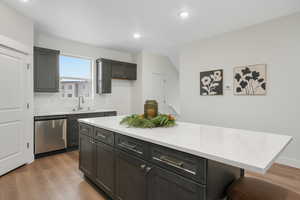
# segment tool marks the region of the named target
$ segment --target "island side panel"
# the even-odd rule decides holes
[[[207,200],[211,200],[222,199],[226,197],[226,191],[229,186],[236,180],[241,177],[242,174],[241,171],[244,171],[239,168],[228,165],[214,161],[210,160],[207,160]]]

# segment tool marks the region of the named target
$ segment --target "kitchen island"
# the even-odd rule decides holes
[[[88,179],[89,179],[105,192],[113,199],[132,200],[166,200],[170,199],[195,200],[212,200],[224,198],[226,189],[233,181],[243,175],[243,170],[265,173],[292,139],[288,136],[259,132],[202,125],[190,123],[178,122],[176,126],[171,128],[159,128],[151,129],[129,128],[120,124],[122,117],[112,117],[79,119],[80,143],[80,168]]]

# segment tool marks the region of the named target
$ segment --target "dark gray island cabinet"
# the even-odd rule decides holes
[[[94,183],[110,197],[116,200],[215,200],[224,198],[226,189],[231,183],[241,175],[241,169],[210,160],[185,153],[172,149],[140,140],[104,129],[89,125],[84,123],[79,123],[80,141],[80,156],[79,167],[86,177]]]

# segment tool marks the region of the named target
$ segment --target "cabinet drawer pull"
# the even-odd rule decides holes
[[[175,161],[170,159],[166,156],[160,156],[160,159],[166,163],[167,163],[178,166],[179,167],[183,167],[184,163],[180,161]]]
[[[138,146],[134,145],[131,145],[124,142],[123,142],[118,145],[124,148],[135,152],[142,155],[144,153],[142,152],[137,150],[136,147]]]
[[[98,132],[97,133],[97,137],[102,137],[100,138],[106,139],[106,136]]]
[[[176,168],[184,171],[189,173],[193,175],[196,175],[196,172],[193,171],[185,168],[184,169],[183,164],[185,163],[181,162],[172,161],[165,156],[160,156],[160,158],[155,157],[151,157],[155,160],[163,163]]]
[[[86,132],[88,132],[90,130],[86,128],[81,128],[81,131]]]

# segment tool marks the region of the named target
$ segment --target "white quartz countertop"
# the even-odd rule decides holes
[[[93,109],[87,110],[89,109],[83,109],[85,110],[71,111],[73,110],[67,111],[50,111],[36,112],[35,111],[34,116],[47,116],[58,115],[62,115],[79,114],[90,113],[107,112],[112,112],[116,110],[112,109]]]
[[[157,128],[151,129],[133,128],[129,128],[125,125],[120,125],[120,122],[123,116],[118,116],[116,117],[109,117],[97,118],[81,119],[78,121],[85,123],[112,131],[135,138],[174,149],[219,162],[254,172],[264,173],[268,170],[279,155],[291,141],[292,137],[284,135],[274,134],[269,133],[219,127],[197,124],[181,122],[178,122],[176,126],[171,128]]]

